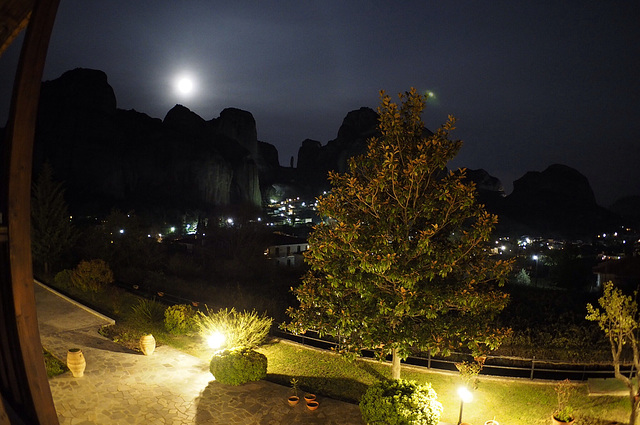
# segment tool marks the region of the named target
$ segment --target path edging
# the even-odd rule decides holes
[[[111,325],[113,325],[117,322],[114,319],[107,316],[92,309],[81,303],[80,303],[73,299],[61,293],[50,287],[35,279],[34,278],[34,282],[39,285],[43,288],[60,297],[71,303],[76,306],[106,321]]]

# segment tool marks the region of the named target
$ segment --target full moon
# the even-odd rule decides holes
[[[182,77],[177,80],[176,84],[176,88],[179,93],[183,95],[188,95],[192,93],[194,84],[193,83],[192,79],[191,79],[187,77]]]

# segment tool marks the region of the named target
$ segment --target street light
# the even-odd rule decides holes
[[[462,422],[463,406],[465,402],[471,402],[473,398],[473,394],[465,387],[460,387],[458,390],[458,394],[461,400],[460,407],[459,419],[457,425],[461,425]]]
[[[534,284],[536,288],[538,285],[538,266],[539,256],[537,255],[533,255],[532,258],[535,262],[535,282]]]

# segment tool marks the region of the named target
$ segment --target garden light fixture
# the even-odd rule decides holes
[[[462,422],[462,420],[463,406],[466,401],[467,403],[471,402],[473,398],[473,394],[465,387],[460,387],[458,390],[458,394],[461,400],[460,407],[459,419],[457,425],[460,425]]]
[[[207,342],[210,348],[217,350],[225,344],[226,338],[224,334],[218,331],[212,334],[207,338]]]

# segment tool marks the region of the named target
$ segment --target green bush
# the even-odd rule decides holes
[[[196,312],[190,305],[184,304],[178,304],[168,307],[164,312],[164,321],[165,329],[172,334],[177,335],[184,335],[189,334],[197,330],[198,326]]]
[[[252,381],[257,381],[265,378],[267,371],[267,360],[266,356],[253,350],[244,350],[228,351],[226,350],[213,356],[210,363],[210,371],[218,382],[228,385],[240,385]]]
[[[437,395],[429,383],[420,386],[415,381],[397,380],[386,380],[373,385],[364,394],[361,399],[360,408],[364,422],[372,424],[376,423],[396,425],[438,425],[443,408],[441,403],[437,401]]]
[[[64,363],[56,358],[49,352],[43,348],[43,354],[45,362],[45,366],[48,379],[61,374],[67,371],[68,369]]]
[[[56,274],[54,278],[54,283],[57,288],[63,289],[67,289],[73,285],[72,280],[73,271],[68,269],[64,269]]]
[[[162,323],[164,321],[165,313],[165,305],[155,300],[145,299],[140,299],[137,304],[132,307],[132,314],[131,319],[139,323],[148,324]]]
[[[83,291],[92,292],[97,292],[103,289],[109,284],[113,283],[114,279],[112,271],[104,260],[98,259],[88,261],[81,261],[71,274],[71,281],[74,286]]]
[[[216,312],[212,311],[207,308],[206,314],[199,311],[198,320],[198,325],[200,333],[205,340],[215,333],[219,333],[225,336],[224,342],[220,349],[232,350],[240,350],[251,349],[263,343],[269,332],[273,319],[264,315],[260,316],[254,311],[250,312],[238,312],[234,309],[222,309]]]

